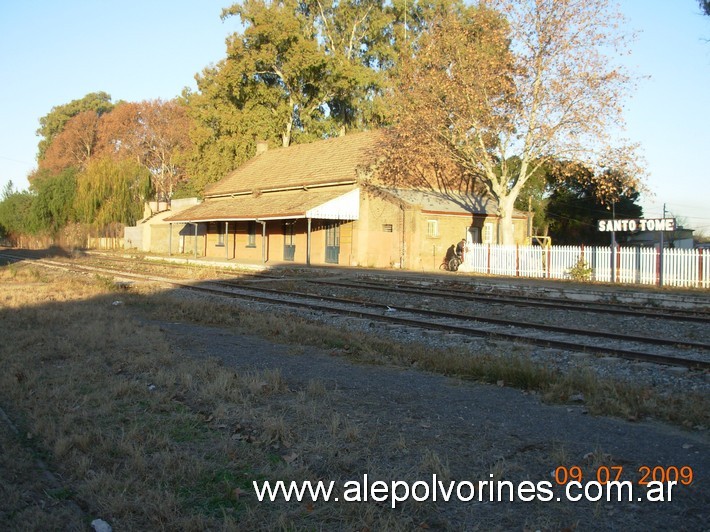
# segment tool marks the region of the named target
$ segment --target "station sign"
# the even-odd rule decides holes
[[[658,219],[625,219],[603,220],[598,220],[598,230],[604,232],[630,231],[633,232],[638,230],[643,231],[675,231],[675,218],[660,218]]]

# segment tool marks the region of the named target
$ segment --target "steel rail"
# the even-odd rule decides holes
[[[175,283],[187,289],[213,293],[234,298],[246,298],[255,301],[311,310],[322,310],[339,314],[426,329],[457,333],[462,335],[488,338],[499,340],[525,343],[543,347],[594,354],[603,354],[635,361],[641,361],[700,370],[710,370],[710,361],[705,361],[603,346],[587,345],[577,342],[538,338],[495,331],[489,331],[448,324],[443,324],[369,311],[365,309],[347,309],[325,305],[315,305],[311,302],[285,300],[280,298],[261,296],[254,294],[239,294],[216,287],[183,283]],[[264,288],[239,289],[243,290],[267,292]],[[317,296],[304,296],[313,299],[324,299]],[[403,312],[417,313],[406,308]],[[387,305],[377,305],[378,310]],[[360,301],[355,305],[364,305]]]
[[[521,296],[482,294],[469,291],[461,292],[455,292],[433,288],[421,289],[397,285],[391,286],[370,282],[357,283],[322,279],[303,279],[309,283],[348,288],[367,289],[385,292],[403,293],[439,297],[469,301],[482,301],[520,306],[533,306],[581,312],[589,312],[668,320],[703,323],[710,323],[710,313],[696,311],[693,315],[681,310],[675,311],[667,309],[659,312],[638,307],[621,307],[617,304],[583,301],[578,303],[537,296]],[[285,280],[289,277],[268,275],[263,273],[249,272],[249,277],[258,277],[262,280],[274,279],[279,280]],[[135,263],[135,261],[124,257],[101,257],[110,262],[128,262]],[[171,263],[155,263],[166,267],[178,269],[186,269],[186,265]],[[219,275],[228,276],[235,272],[217,271]]]
[[[211,293],[232,298],[243,299],[291,307],[325,311],[339,314],[420,328],[456,333],[468,336],[484,337],[503,341],[521,342],[544,347],[596,354],[603,354],[631,360],[642,361],[701,370],[710,370],[710,361],[705,361],[609,347],[583,344],[576,342],[537,338],[509,333],[477,329],[449,324],[434,323],[417,319],[396,316],[381,312],[387,305],[373,304],[378,311],[369,311],[364,308],[349,309],[303,301],[287,300],[272,296],[257,295],[253,292],[268,292],[272,289],[238,287],[243,293],[235,293],[235,285],[217,281],[202,282],[180,280],[143,274],[129,273],[108,269],[73,265],[41,259],[34,261],[50,267],[73,271],[98,272],[119,275],[124,278],[160,282],[188,290]],[[322,296],[306,295],[296,295],[296,297],[326,300]],[[363,302],[340,301],[340,304],[353,304],[363,307]],[[403,309],[402,312],[416,313],[418,309]],[[296,294],[286,293],[291,297]]]
[[[632,335],[578,328],[573,328],[530,322],[509,320],[479,315],[454,313],[425,309],[407,307],[402,309],[410,313],[448,319],[456,319],[464,321],[474,321],[496,325],[520,327],[563,334],[587,336],[655,345],[710,350],[710,344],[636,335]],[[267,288],[244,288],[234,281],[223,280],[221,281],[212,281],[239,287],[246,290],[252,290],[277,294],[284,296],[293,296],[316,299],[338,303],[362,305],[387,311],[389,305],[362,301],[346,298]],[[341,287],[340,283],[324,282],[323,284]],[[347,285],[357,289],[358,285]],[[417,290],[412,293],[422,293]]]
[[[479,315],[454,313],[444,311],[407,307],[400,307],[400,311],[434,317],[488,323],[496,325],[520,327],[565,334],[587,336],[642,343],[653,345],[701,349],[710,351],[710,344],[698,342],[685,341],[645,336],[632,335],[588,329],[574,328],[529,322],[508,320]],[[261,287],[254,290],[285,295],[291,295],[339,303],[357,304],[378,309],[385,311],[392,308],[391,305],[369,302],[346,298],[292,291],[286,291]],[[231,286],[240,286],[228,281],[218,281]]]
[[[671,320],[710,323],[710,314],[704,315],[694,315],[681,312],[670,312],[666,310],[659,312],[647,310],[614,307],[610,304],[591,302],[581,302],[577,304],[546,299],[535,296],[500,296],[489,294],[478,294],[470,292],[457,292],[442,290],[434,288],[421,289],[399,286],[387,286],[370,283],[351,283],[339,281],[313,279],[306,282],[331,286],[378,290],[384,292],[405,293],[429,296],[445,297],[469,301],[489,301],[494,303],[511,304],[522,306],[537,306],[582,312],[594,312]],[[582,303],[586,306],[580,309]]]

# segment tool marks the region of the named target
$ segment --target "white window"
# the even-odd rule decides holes
[[[485,244],[494,244],[494,228],[492,222],[488,222],[484,224],[483,231],[482,242]]]
[[[428,220],[427,223],[427,237],[432,238],[438,238],[439,236],[439,231],[438,220]]]

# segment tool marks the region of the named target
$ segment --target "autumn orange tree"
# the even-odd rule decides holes
[[[91,111],[100,116],[107,112],[111,111],[114,105],[111,101],[111,96],[104,92],[97,92],[88,94],[82,98],[60,105],[53,107],[50,112],[39,120],[40,124],[37,134],[41,139],[38,145],[38,154],[37,159],[41,163],[47,151],[57,135],[61,133],[72,118],[87,111]]]
[[[382,174],[387,179],[439,187],[461,187],[460,179],[470,191],[480,188],[497,201],[501,218],[499,241],[505,244],[513,243],[512,217],[515,200],[527,183],[544,165],[560,161],[593,169],[591,177],[600,196],[619,187],[604,186],[609,167],[614,169],[614,175],[624,175],[629,187],[636,187],[641,173],[633,147],[617,138],[622,125],[622,103],[633,82],[614,62],[614,56],[625,51],[625,38],[618,30],[622,16],[612,11],[608,0],[487,0],[478,6],[440,17],[417,43],[410,57],[403,58],[396,100],[396,126],[390,132]],[[433,172],[452,164],[457,171]]]
[[[61,132],[56,135],[48,146],[39,165],[39,170],[47,170],[52,173],[57,174],[69,168],[83,169],[93,154],[96,146],[98,126],[100,118],[98,112],[87,110],[76,115],[67,121]]]
[[[54,235],[70,221],[91,224],[99,228],[107,227],[110,223],[133,223],[142,212],[143,202],[152,198],[166,202],[170,200],[178,183],[186,178],[185,164],[192,147],[189,135],[190,123],[186,107],[177,100],[165,102],[160,100],[129,103],[109,104],[110,97],[104,93],[96,93],[53,109],[42,121],[39,166],[30,176],[32,209],[25,229],[33,234],[45,233]]]
[[[116,160],[131,160],[140,164],[150,172],[153,191],[158,202],[169,202],[178,183],[186,178],[185,165],[188,154],[192,146],[189,134],[190,122],[186,107],[176,100],[169,101],[153,100],[136,103],[123,103],[118,105],[109,113],[102,117],[99,128],[99,150],[101,155],[110,157]]]

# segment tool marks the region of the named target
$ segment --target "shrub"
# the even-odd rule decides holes
[[[593,270],[584,259],[580,257],[576,264],[571,268],[567,272],[569,276],[572,280],[579,281],[590,281]]]

